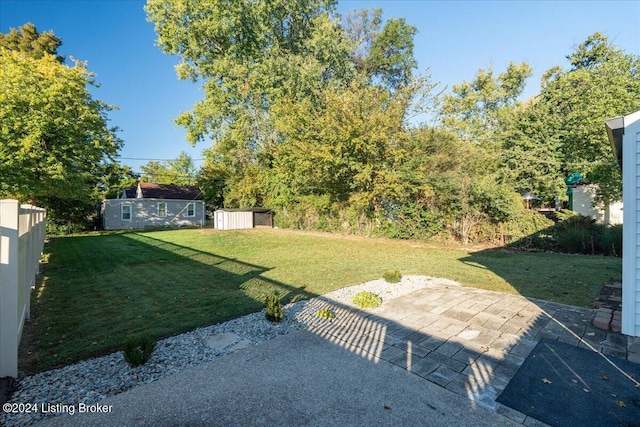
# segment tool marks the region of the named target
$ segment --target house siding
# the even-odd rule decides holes
[[[623,276],[622,303],[622,333],[631,336],[640,336],[640,268],[638,268],[640,259],[640,111],[624,117],[625,129],[623,139],[623,201],[628,208],[623,211],[624,223],[623,248]]]
[[[103,201],[102,209],[103,225],[105,230],[126,229],[136,229],[162,227],[204,226],[205,220],[204,203],[200,200],[194,200],[148,199],[110,199]],[[123,220],[121,216],[122,205],[127,205],[131,206],[131,220]],[[162,217],[158,216],[158,202],[166,203],[166,216]],[[187,216],[187,206],[190,202],[195,204],[195,216]]]
[[[634,233],[636,238],[632,240],[635,242],[633,256],[633,264],[635,268],[635,289],[630,289],[628,293],[630,297],[626,308],[623,305],[623,317],[625,309],[629,312],[627,317],[628,327],[623,329],[623,333],[634,336],[640,336],[640,268],[638,268],[640,259],[640,186],[637,185],[640,181],[640,116],[635,122],[631,124],[629,129],[625,131],[625,136],[629,135],[633,146],[636,152],[635,161],[636,200],[634,214],[635,218],[634,225]],[[631,296],[632,292],[635,295]]]

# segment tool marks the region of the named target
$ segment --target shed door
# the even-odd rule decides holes
[[[254,215],[254,225],[257,226],[267,226],[272,227],[272,223],[271,212],[255,212]]]
[[[220,211],[216,211],[215,214],[215,219],[216,223],[215,224],[215,228],[220,229],[225,229],[224,226],[224,212]]]

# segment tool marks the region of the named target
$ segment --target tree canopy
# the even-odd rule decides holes
[[[452,235],[464,241],[505,233],[518,234],[544,223],[524,213],[523,192],[536,192],[546,204],[565,198],[564,176],[577,171],[600,185],[601,200],[610,201],[618,197],[619,180],[603,129],[604,119],[638,109],[638,58],[616,50],[601,33],[592,35],[567,56],[570,69],[553,68],[546,73],[539,95],[525,101],[520,98],[533,69],[528,63],[510,63],[505,70],[480,69],[471,81],[459,83],[441,98],[429,76],[418,73],[413,53],[416,29],[401,18],[384,19],[381,9],[356,11],[343,18],[335,12],[335,1],[233,0],[147,0],[148,20],[155,25],[158,45],[166,53],[179,55],[178,77],[202,84],[204,97],[175,121],[187,129],[189,142],[211,140],[197,180],[211,206],[244,207],[264,205],[277,209],[279,225],[376,234],[407,238],[427,238],[435,234]],[[415,122],[415,112],[437,111],[440,122],[433,127]]]
[[[5,48],[11,51],[20,52],[34,59],[39,59],[46,55],[54,55],[59,63],[64,62],[64,57],[58,54],[58,49],[63,42],[51,31],[39,33],[34,24],[28,23],[16,29],[11,27],[9,34],[4,34],[0,33],[0,48]]]
[[[49,47],[36,54],[41,38],[33,26],[28,25],[21,28],[22,39],[10,38],[12,46],[17,46],[17,51],[0,47],[0,141],[0,193],[27,201],[36,202],[44,207],[50,207],[52,216],[76,215],[71,211],[65,210],[64,206],[81,205],[85,208],[92,205],[96,187],[101,181],[100,169],[105,163],[112,162],[122,143],[116,135],[116,129],[108,126],[107,114],[113,107],[91,96],[88,87],[93,84],[93,76],[86,68],[85,63],[77,62],[72,66],[63,65],[54,53],[60,41],[51,33],[47,33],[46,40],[52,41]],[[32,40],[27,46],[19,41]]]
[[[150,161],[141,166],[141,175],[140,179],[145,182],[150,182],[162,184],[191,185],[195,184],[197,173],[197,169],[193,160],[186,152],[182,151],[176,159],[164,161]]]

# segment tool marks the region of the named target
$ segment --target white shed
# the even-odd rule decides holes
[[[271,210],[263,208],[251,208],[249,209],[222,209],[214,211],[214,228],[222,230],[243,229],[250,229],[256,226],[264,226],[273,227],[273,213]]]
[[[631,114],[611,119],[606,121],[607,132],[617,158],[622,169],[623,191],[623,203],[625,207],[623,214],[623,240],[622,333],[631,336],[640,336],[640,271],[637,267],[640,259],[640,110]]]
[[[593,205],[594,198],[598,187],[592,184],[577,184],[572,189],[572,204],[571,209],[577,213],[585,216],[589,216],[595,219],[599,224],[614,225],[623,224],[623,202],[615,202],[602,208]]]

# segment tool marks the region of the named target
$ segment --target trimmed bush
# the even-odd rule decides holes
[[[367,291],[362,291],[357,294],[352,298],[351,302],[358,307],[363,309],[370,308],[374,308],[379,307],[382,303],[382,299],[377,295],[371,292]]]
[[[323,308],[323,309],[318,310],[315,315],[320,318],[331,319],[335,318],[335,314],[332,310],[327,308]]]
[[[402,276],[399,270],[395,269],[397,270],[389,270],[384,272],[383,275],[384,280],[388,283],[397,283],[401,281]]]
[[[134,367],[141,366],[149,360],[156,346],[156,341],[147,336],[141,337],[131,336],[124,342],[124,358],[130,367]]]
[[[280,297],[278,293],[274,291],[273,293],[269,295],[265,298],[266,312],[266,319],[272,322],[276,323],[281,321],[284,317],[284,310],[280,301]]]

